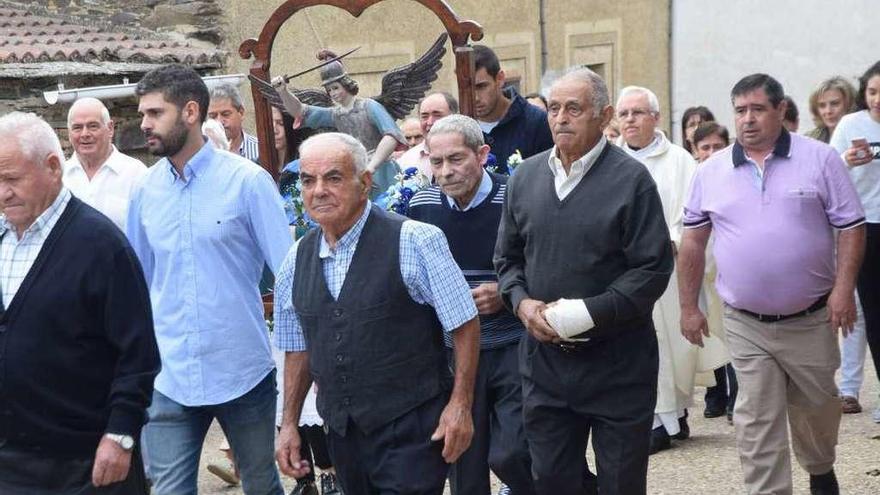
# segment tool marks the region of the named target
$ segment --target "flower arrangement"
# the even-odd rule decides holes
[[[515,152],[509,156],[506,165],[506,170],[499,170],[496,156],[490,152],[487,157],[484,167],[489,172],[500,174],[513,175],[516,168],[523,162],[523,158],[519,150],[515,150]]]
[[[514,153],[509,156],[507,162],[507,166],[510,176],[514,174],[516,168],[523,162],[523,158],[520,151],[517,149]]]
[[[297,239],[308,230],[318,225],[312,220],[306,212],[302,197],[302,182],[298,179],[293,181],[282,190],[282,195],[284,202],[284,209],[291,226],[295,226],[297,233]]]
[[[430,187],[431,183],[430,179],[424,175],[420,173],[416,167],[410,167],[395,176],[395,183],[390,186],[383,194],[376,198],[375,203],[386,210],[395,212],[402,215],[406,215],[408,211],[409,202],[416,193],[421,190]]]

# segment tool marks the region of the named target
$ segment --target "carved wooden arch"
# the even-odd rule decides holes
[[[469,38],[478,42],[483,36],[483,29],[477,22],[460,18],[444,0],[412,0],[427,8],[437,16],[446,29],[453,46],[461,114],[473,116],[474,104],[474,93],[473,80],[474,70],[473,51],[469,44]],[[308,7],[323,5],[334,6],[346,11],[357,18],[369,7],[384,0],[287,0],[273,12],[264,26],[258,39],[247,39],[240,45],[239,54],[244,59],[254,58],[249,71],[252,75],[266,81],[270,81],[271,53],[275,39],[282,25],[297,12]],[[259,144],[260,162],[277,181],[279,166],[279,159],[273,144],[272,120],[270,107],[257,88],[251,85]]]

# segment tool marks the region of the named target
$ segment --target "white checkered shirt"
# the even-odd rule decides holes
[[[451,332],[476,316],[477,310],[467,282],[451,254],[444,234],[438,227],[409,220],[403,223],[400,234],[400,272],[409,294],[415,302],[432,306],[445,332]],[[286,351],[305,351],[306,347],[301,325],[292,304],[292,298],[297,242],[291,250],[278,273],[275,286],[274,331],[277,348]],[[358,221],[337,241],[335,250],[331,250],[322,236],[319,256],[322,260],[325,279],[329,290],[334,299],[338,296],[355,253],[358,241],[369,214],[371,202]]]
[[[2,288],[3,306],[8,308],[22,283],[40,252],[42,247],[72,197],[69,189],[63,188],[53,203],[27,228],[19,240],[14,228],[4,216],[0,219],[0,232],[3,236],[0,246],[0,288]]]

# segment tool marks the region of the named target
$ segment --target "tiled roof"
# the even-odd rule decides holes
[[[155,64],[178,62],[194,65],[221,67],[226,56],[220,49],[195,46],[186,41],[164,39],[157,35],[151,34],[120,32],[111,28],[84,25],[77,20],[36,15],[23,10],[8,8],[0,8],[0,71],[9,64],[29,64],[51,62],[69,62]]]

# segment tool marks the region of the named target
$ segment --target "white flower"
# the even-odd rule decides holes
[[[507,163],[508,169],[512,171],[519,165],[523,162],[523,158],[519,150],[515,150],[515,152],[508,157]]]

